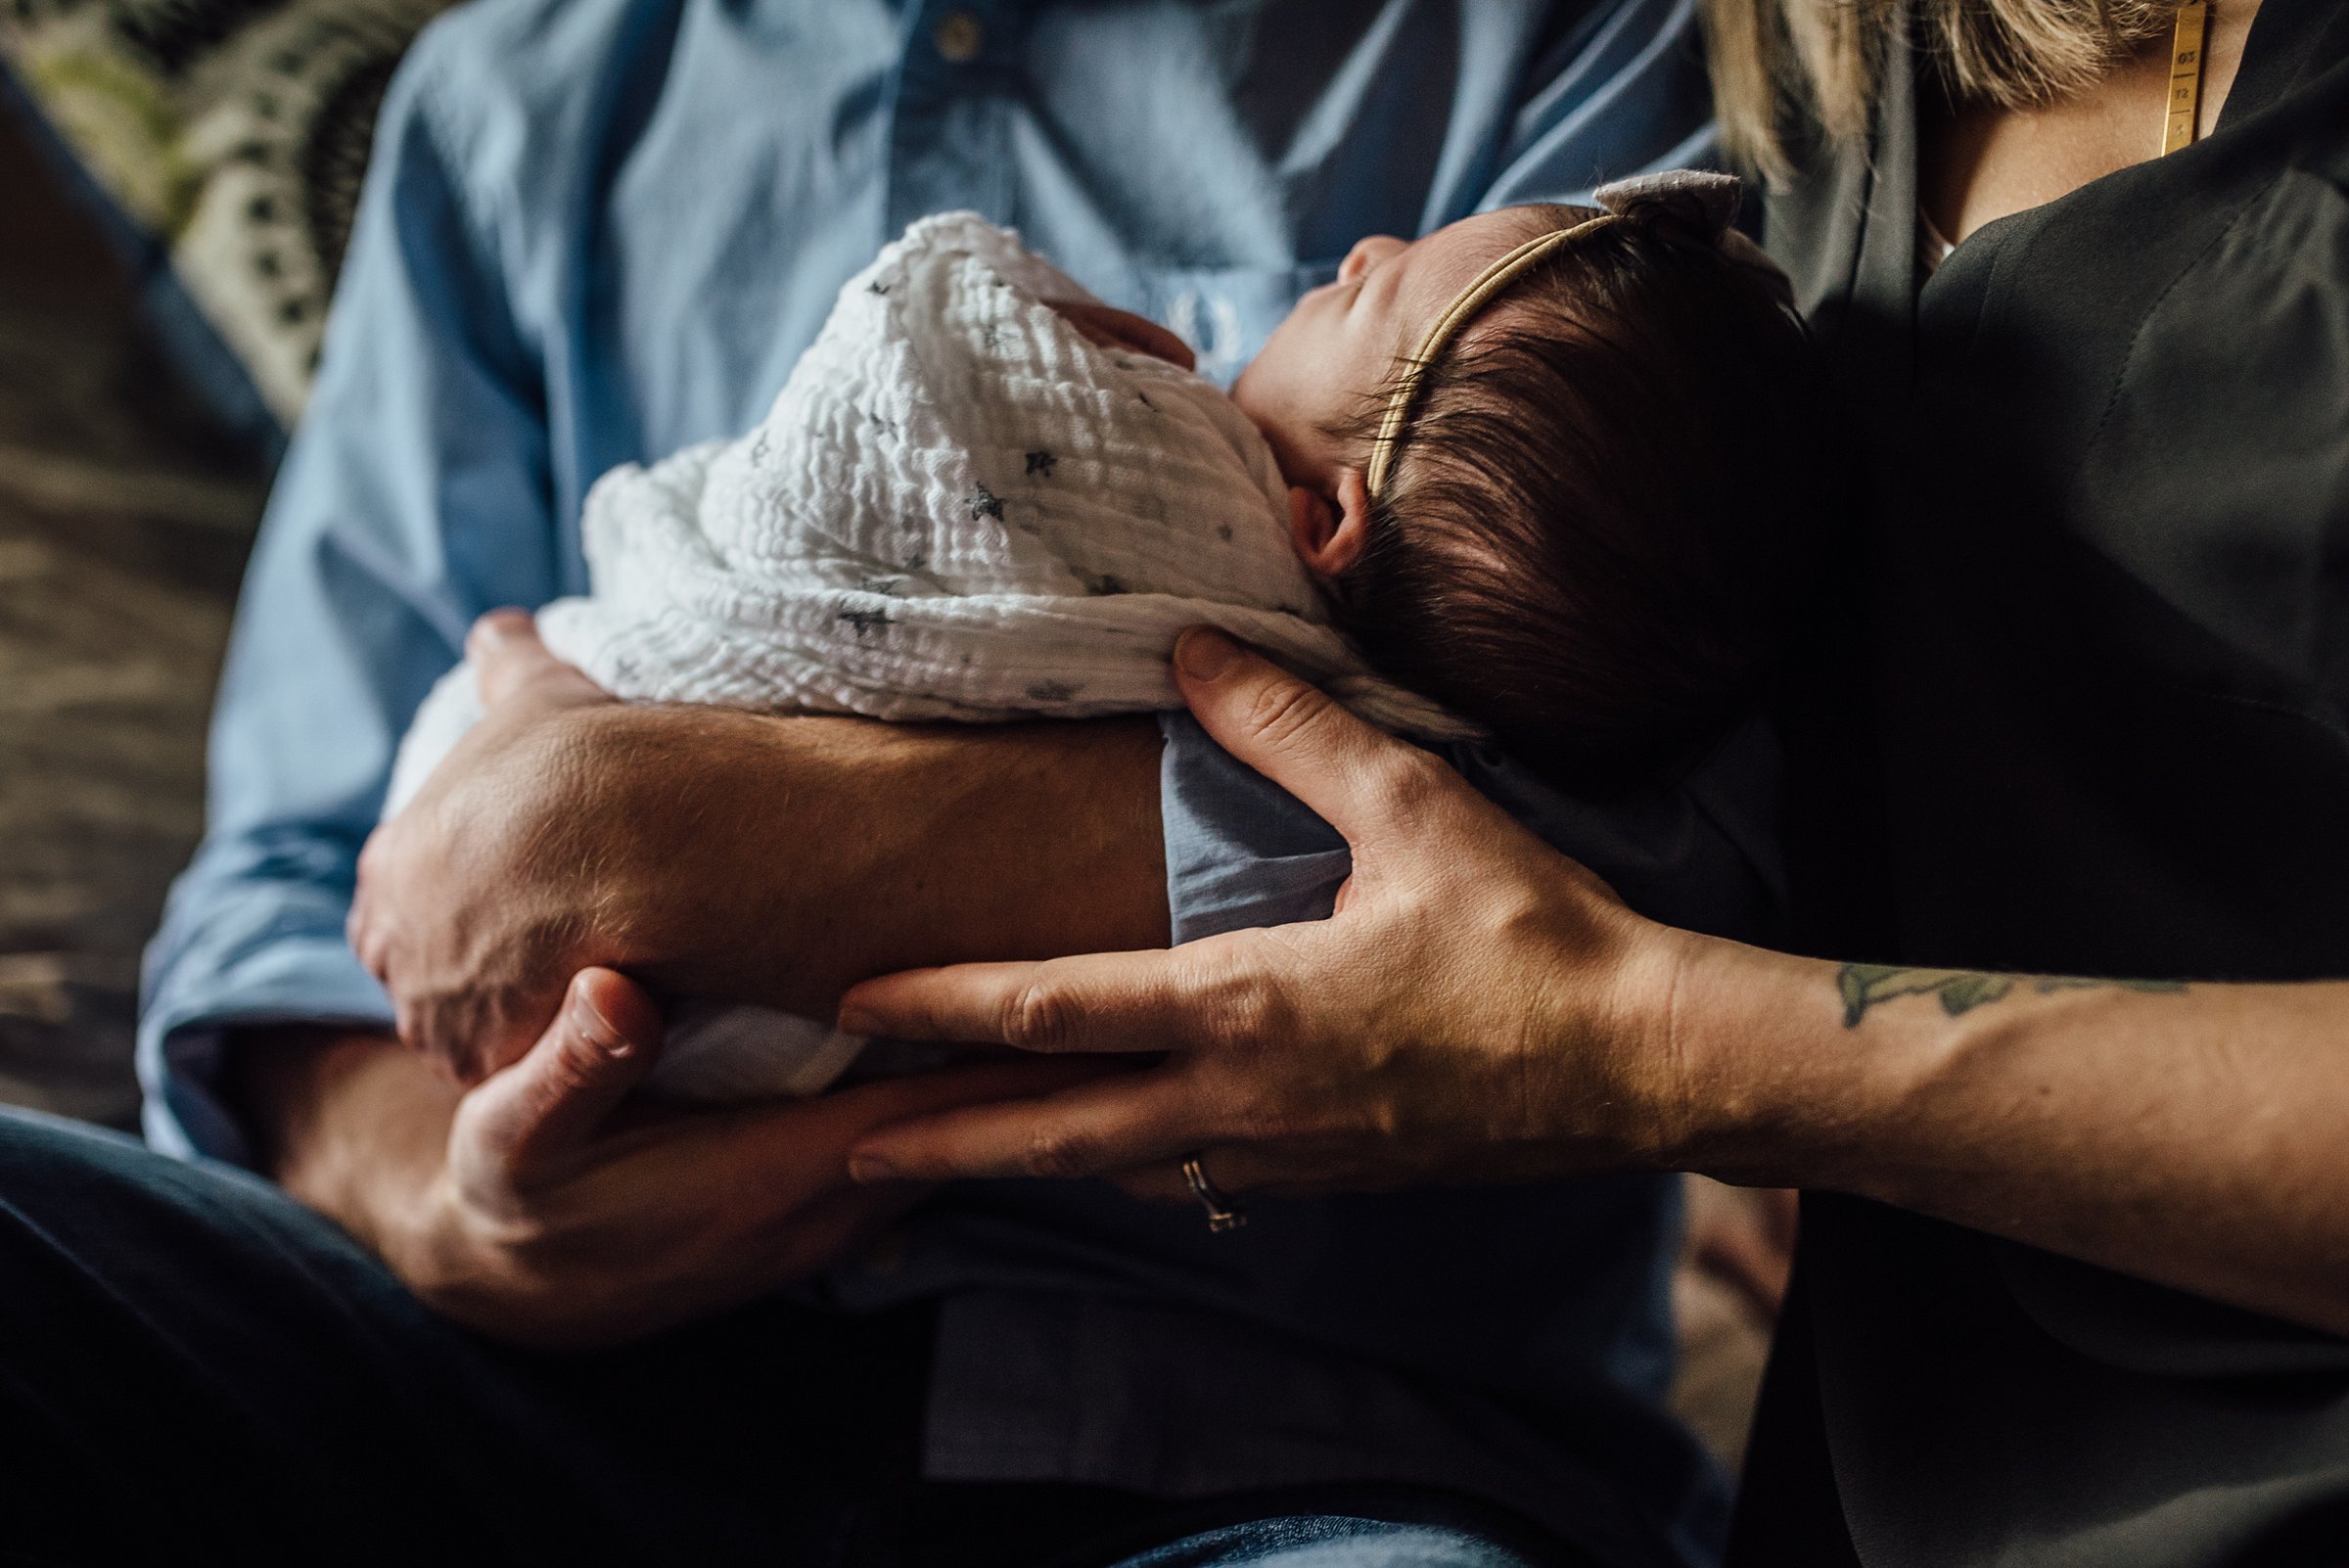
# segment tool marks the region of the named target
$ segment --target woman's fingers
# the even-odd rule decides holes
[[[977,963],[903,972],[860,983],[842,997],[838,1027],[849,1033],[907,1039],[999,1044],[1043,1053],[1150,1051],[1174,1048],[1196,1038],[1210,985],[1200,978],[1211,941],[1174,949],[1088,955],[1038,962]]]
[[[1027,1103],[1105,1076],[1131,1072],[1130,1063],[1093,1058],[1006,1057],[948,1066],[934,1071],[877,1080],[802,1100],[774,1102],[760,1113],[743,1112],[745,1122],[760,1113],[772,1120],[771,1143],[786,1141],[805,1147],[828,1148],[827,1160],[836,1175],[849,1150],[870,1133],[893,1124],[1006,1102]]]
[[[1468,788],[1445,764],[1410,744],[1381,733],[1314,687],[1212,627],[1192,627],[1179,637],[1173,658],[1179,687],[1198,721],[1227,752],[1289,791],[1359,848],[1368,840],[1405,836],[1431,787]]]
[[[484,705],[494,709],[527,693],[543,707],[562,708],[609,701],[611,696],[576,668],[561,661],[544,645],[530,612],[509,608],[486,613],[474,623],[467,638],[466,655],[474,666]]]
[[[642,1080],[658,1057],[664,1026],[655,1003],[636,984],[609,969],[587,969],[575,976],[557,1017],[526,1054],[469,1093],[460,1115],[462,1126],[500,1166],[510,1180],[525,1176],[532,1167],[565,1161],[583,1147],[608,1115]]]
[[[850,1173],[859,1182],[1028,1176],[1082,1177],[1179,1156],[1199,1141],[1193,1088],[1170,1073],[1122,1074],[1032,1100],[969,1107],[893,1124],[860,1138],[851,1152]]]
[[[1237,1198],[1268,1186],[1283,1192],[1310,1189],[1313,1183],[1299,1179],[1296,1159],[1250,1145],[1236,1144],[1185,1150],[1180,1157],[1108,1174],[1108,1179],[1129,1195],[1147,1203],[1204,1207],[1183,1170],[1183,1161],[1196,1156],[1205,1178],[1220,1196]]]

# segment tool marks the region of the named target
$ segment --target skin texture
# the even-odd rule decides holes
[[[1940,233],[1957,244],[1990,221],[2062,197],[2096,179],[2154,155],[2168,94],[2170,33],[2143,41],[2096,87],[2049,104],[2012,109],[1990,104],[1932,105],[1923,113],[1920,198]],[[2208,9],[2197,135],[2213,130],[2238,69],[2259,0],[2219,0]]]
[[[472,643],[490,712],[410,811],[367,853],[351,928],[360,948],[394,985],[413,1048],[379,1031],[252,1030],[230,1044],[230,1088],[273,1176],[375,1249],[423,1299],[481,1330],[523,1343],[574,1346],[615,1342],[743,1302],[830,1263],[921,1195],[909,1184],[867,1194],[850,1183],[845,1155],[856,1136],[906,1115],[1060,1084],[1066,1067],[996,1061],[790,1103],[668,1114],[622,1100],[659,1051],[658,1014],[640,981],[825,1015],[850,982],[892,965],[933,957],[1063,952],[1105,940],[1144,946],[1167,939],[1153,726],[1123,721],[996,730],[975,745],[966,732],[619,705],[547,654],[522,614],[489,618]]]
[[[2337,1158],[2349,1090],[2338,1048],[2349,985],[2142,987],[1985,977],[1952,1009],[1940,971],[1851,1015],[1843,967],[1682,933],[1635,916],[1588,872],[1542,845],[1426,754],[1369,729],[1320,694],[1213,632],[1192,631],[1177,650],[1177,672],[1194,713],[1222,745],[1301,797],[1348,838],[1356,870],[1331,920],[1216,937],[1170,950],[921,971],[859,985],[843,1001],[844,1024],[912,1038],[997,1041],[1040,1053],[1165,1053],[1143,1072],[1063,1089],[1036,1105],[958,1109],[886,1128],[858,1143],[852,1164],[860,1180],[1126,1172],[1129,1187],[1177,1197],[1179,1159],[1195,1151],[1224,1192],[1304,1192],[1631,1170],[1692,1170],[1732,1181],[1857,1192],[2337,1333],[2349,1330],[2349,1163]]]
[[[397,817],[377,830],[362,853],[349,932],[356,952],[392,994],[399,1037],[469,1083],[519,1057],[548,1025],[570,976],[591,965],[617,968],[657,989],[827,1015],[849,983],[922,958],[1043,956],[1096,945],[1111,931],[1139,945],[1167,940],[1164,872],[1156,808],[1157,732],[1147,720],[995,727],[973,749],[969,730],[822,717],[773,718],[704,707],[622,705],[547,653],[524,612],[486,616],[469,643],[489,710]],[[746,853],[772,872],[745,877]]]
[[[743,1303],[819,1268],[856,1246],[923,1195],[910,1183],[857,1190],[846,1179],[845,1151],[860,1133],[909,1114],[1040,1089],[1048,1084],[1005,1061],[864,1085],[812,1101],[776,1103],[718,1114],[664,1115],[622,1103],[659,1056],[660,1016],[643,991],[611,970],[577,975],[556,1019],[522,1058],[467,1091],[385,1036],[286,1029],[246,1038],[232,1054],[232,1088],[263,1137],[263,1162],[294,1196],[337,1221],[383,1258],[422,1300],[471,1327],[510,1342],[551,1349],[612,1344]]]

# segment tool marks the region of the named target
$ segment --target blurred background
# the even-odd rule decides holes
[[[238,578],[285,431],[299,415],[383,90],[412,36],[447,0],[0,0],[0,1099],[125,1127],[136,1121],[130,1058],[140,949],[201,827],[203,732]]]
[[[0,0],[0,1101],[133,1129],[138,1097],[131,1063],[140,951],[202,828],[204,730],[244,561],[275,463],[307,386],[382,92],[410,38],[446,0]],[[1692,1180],[1690,1247],[1673,1286],[1683,1358],[1674,1406],[1728,1462],[1741,1452],[1783,1267],[1777,1249],[1756,1245],[1792,1222],[1774,1200]]]
[[[201,825],[203,729],[242,561],[264,495],[265,457],[205,407],[145,320],[130,269],[15,103],[0,117],[0,1098],[127,1128],[137,1107],[129,1061],[140,949]]]

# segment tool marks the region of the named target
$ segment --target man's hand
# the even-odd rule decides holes
[[[1093,346],[1111,350],[1125,349],[1162,359],[1186,370],[1196,369],[1196,355],[1178,336],[1148,318],[1093,300],[1046,300]]]
[[[860,1189],[847,1178],[846,1152],[857,1138],[900,1117],[1047,1090],[1101,1070],[1098,1064],[1009,1061],[863,1085],[808,1101],[768,1103],[721,1113],[670,1113],[622,1102],[658,1058],[662,1025],[649,997],[618,973],[591,969],[574,979],[555,1021],[520,1059],[464,1092],[385,1037],[268,1031],[240,1038],[231,1058],[237,1092],[261,1136],[266,1164],[292,1193],[366,1241],[426,1303],[497,1339],[550,1348],[615,1343],[737,1305],[820,1269],[922,1196],[911,1184]]]
[[[578,870],[581,846],[567,842],[552,807],[586,761],[560,721],[562,716],[614,702],[584,674],[548,653],[527,612],[502,610],[482,618],[468,637],[467,658],[476,670],[485,715],[438,766],[410,804],[371,836],[359,858],[357,888],[346,927],[353,949],[392,995],[399,1034],[470,1083],[515,1059],[546,1026],[567,979],[579,969],[621,956],[584,914],[582,878],[529,873],[536,855],[566,855]],[[490,878],[499,884],[493,919],[481,905]]]
[[[349,931],[356,950],[392,995],[400,1038],[471,1083],[518,1057],[546,1029],[573,973],[610,966],[669,992],[828,1017],[848,985],[886,969],[978,957],[1015,957],[1164,942],[1167,922],[1156,794],[1158,736],[1147,722],[929,727],[816,716],[774,717],[712,708],[618,704],[546,651],[524,614],[487,617],[470,643],[488,712],[364,852]]]

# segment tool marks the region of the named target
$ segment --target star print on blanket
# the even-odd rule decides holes
[[[1003,231],[967,212],[921,219],[841,291],[831,316],[756,430],[604,475],[586,499],[581,528],[594,592],[542,609],[538,626],[549,648],[620,697],[913,721],[1084,717],[1179,708],[1168,657],[1182,628],[1209,623],[1258,646],[1385,728],[1436,739],[1476,733],[1441,709],[1373,675],[1339,632],[1289,541],[1286,485],[1264,437],[1213,383],[1156,357],[1092,345],[1051,303],[1092,298]],[[428,697],[396,763],[388,809],[401,806],[479,713],[469,670],[459,669]],[[776,1070],[718,1076],[706,1097],[810,1090],[809,1073]],[[656,1082],[675,1092],[693,1053],[673,1039]],[[756,1044],[734,1027],[729,1062]]]

